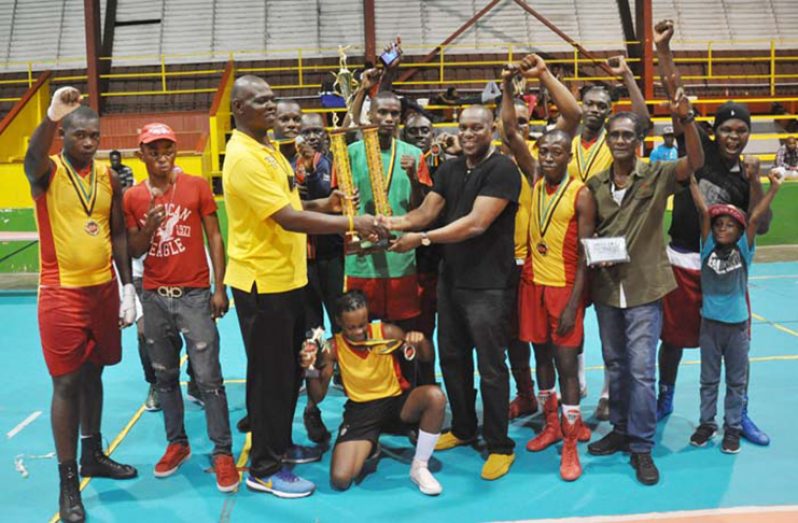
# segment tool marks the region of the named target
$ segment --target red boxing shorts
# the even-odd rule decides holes
[[[544,286],[522,280],[519,291],[518,309],[519,317],[519,339],[536,344],[542,344],[551,341],[555,346],[580,349],[584,336],[584,304],[582,301],[577,308],[573,329],[564,336],[557,335],[559,319],[569,300],[574,286],[558,287]]]
[[[695,348],[699,346],[699,339],[701,319],[701,305],[702,301],[700,259],[698,253],[681,253],[669,246],[667,249],[677,287],[663,298],[663,324],[660,338],[664,342],[672,346],[680,348]]]
[[[370,316],[387,321],[400,321],[418,317],[421,312],[419,300],[418,277],[414,274],[408,276],[393,278],[362,278],[345,276],[345,291],[356,289],[363,291],[368,299],[369,311]]]
[[[75,372],[87,361],[99,366],[112,365],[121,361],[121,334],[118,315],[120,305],[119,288],[115,279],[105,284],[81,288],[41,287],[39,291],[38,306],[38,315],[40,334],[44,356],[49,371],[53,378]]]

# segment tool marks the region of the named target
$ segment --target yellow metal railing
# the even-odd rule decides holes
[[[117,97],[143,95],[183,94],[216,92],[214,88],[171,89],[169,80],[190,77],[215,77],[221,75],[222,69],[213,66],[193,71],[174,70],[174,61],[191,59],[199,63],[216,61],[221,58],[235,62],[258,59],[288,59],[291,63],[281,66],[236,68],[238,73],[293,73],[295,81],[274,82],[272,87],[277,90],[319,88],[320,84],[309,79],[309,73],[333,72],[339,67],[334,64],[308,64],[308,54],[328,57],[337,54],[337,48],[246,50],[227,52],[201,52],[195,53],[102,57],[101,60],[128,64],[137,62],[154,67],[150,72],[120,72],[101,75],[102,80],[128,80],[137,79],[160,80],[159,88],[142,90],[109,90],[100,94],[104,97]],[[751,80],[769,87],[770,95],[775,96],[780,82],[798,79],[798,74],[779,71],[779,64],[798,62],[798,39],[711,41],[674,41],[674,48],[681,45],[706,46],[702,56],[675,58],[677,64],[704,66],[706,74],[684,74],[683,79],[690,81],[708,81]],[[483,78],[454,79],[452,73],[462,67],[476,67],[497,68],[531,50],[559,52],[564,48],[561,41],[531,43],[517,42],[480,45],[452,44],[438,47],[439,53],[437,59],[426,63],[418,63],[418,58],[429,50],[430,46],[404,43],[405,59],[399,66],[403,69],[433,69],[437,71],[437,78],[396,82],[396,86],[409,86],[444,87],[451,84],[480,85],[497,79],[493,70]],[[570,57],[547,60],[549,65],[564,65],[571,75],[561,78],[566,82],[608,81],[614,79],[604,75],[586,77],[580,67],[591,64],[592,60],[580,56],[575,46]],[[69,60],[24,62],[15,64],[25,66],[26,78],[0,80],[0,85],[33,85],[35,65],[78,63],[80,59]],[[753,63],[767,65],[768,71],[756,74],[718,74],[718,65],[735,63]],[[586,48],[613,48],[619,53],[624,53],[627,45],[639,43],[634,41],[588,41],[579,43]],[[719,54],[718,47],[745,49],[766,45],[768,50],[753,56],[733,56],[727,48]],[[465,60],[457,53],[464,50],[499,56],[488,60]],[[85,75],[55,75],[52,83],[85,81]],[[347,52],[353,56],[363,55],[363,46],[350,46]],[[350,63],[350,69],[362,68],[362,63]],[[14,97],[0,101],[15,101]]]

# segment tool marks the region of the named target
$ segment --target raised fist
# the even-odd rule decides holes
[[[47,111],[47,115],[50,120],[54,122],[58,122],[66,116],[78,108],[82,97],[79,91],[73,87],[66,86],[58,89],[54,93],[49,107]]]
[[[666,19],[657,23],[654,28],[654,43],[658,46],[662,45],[664,46],[668,46],[674,33],[674,21]]]
[[[521,74],[526,78],[540,78],[547,69],[547,66],[543,58],[536,54],[529,54],[520,61],[520,68]]]
[[[622,76],[627,73],[632,73],[626,62],[625,56],[621,55],[617,55],[619,56],[614,56],[607,59],[607,63],[611,70],[613,75],[618,76]]]

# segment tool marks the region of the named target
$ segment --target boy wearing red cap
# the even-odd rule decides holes
[[[172,475],[191,454],[183,422],[183,405],[179,383],[180,352],[183,336],[205,407],[208,435],[214,444],[213,461],[219,491],[230,492],[238,486],[239,476],[232,458],[228,408],[219,359],[219,336],[214,320],[228,311],[228,300],[223,283],[225,269],[224,248],[216,213],[217,208],[208,184],[202,178],[186,174],[175,168],[177,145],[175,133],[166,125],[153,122],[140,131],[138,156],[147,167],[148,178],[125,193],[124,200],[130,255],[136,257],[147,254],[144,264],[142,303],[145,318],[144,335],[156,377],[156,385],[163,411],[168,442],[167,450],[154,469],[154,476],[161,478]],[[215,290],[209,288],[209,271],[204,248],[203,230],[207,237],[214,272]]]
[[[692,445],[702,447],[714,436],[718,428],[715,421],[722,358],[725,363],[726,392],[724,420],[724,435],[721,450],[725,453],[737,453],[740,449],[740,440],[750,341],[749,332],[750,313],[746,296],[749,267],[753,259],[755,237],[758,223],[768,214],[770,205],[782,182],[781,176],[774,170],[768,175],[771,183],[768,193],[754,208],[747,223],[745,213],[732,204],[715,204],[708,207],[694,175],[691,178],[690,191],[700,217],[701,231],[701,286],[703,293],[701,312],[702,317],[699,341],[701,353],[700,404],[700,425],[690,439]]]

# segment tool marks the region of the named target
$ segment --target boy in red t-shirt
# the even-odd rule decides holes
[[[147,254],[144,264],[142,301],[144,316],[144,335],[156,377],[156,383],[164,415],[168,444],[165,454],[155,466],[154,475],[160,478],[172,475],[191,454],[183,422],[183,404],[179,383],[180,353],[183,336],[205,407],[208,434],[214,444],[213,461],[219,491],[228,492],[236,489],[240,479],[232,457],[228,408],[219,359],[219,336],[214,320],[224,315],[229,305],[223,282],[225,269],[224,248],[216,213],[217,208],[208,184],[202,178],[185,174],[175,168],[177,145],[175,133],[167,125],[154,123],[144,126],[139,135],[140,150],[137,154],[147,167],[148,179],[125,192],[124,201],[130,255],[136,257]],[[207,237],[214,274],[215,290],[211,292],[202,230]]]

